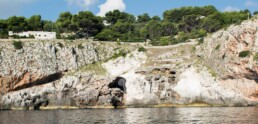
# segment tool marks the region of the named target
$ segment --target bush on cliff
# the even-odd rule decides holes
[[[138,52],[146,52],[147,51],[144,47],[140,47],[139,49],[138,47]]]
[[[249,56],[250,55],[250,51],[243,51],[239,53],[239,57],[243,58]]]
[[[119,50],[119,52],[115,53],[111,58],[111,59],[115,59],[122,56],[122,57],[126,57],[127,53],[125,50]]]
[[[252,58],[256,61],[258,61],[258,53],[255,53],[254,58]]]
[[[21,41],[13,41],[13,45],[15,49],[22,49],[23,47],[23,45]]]

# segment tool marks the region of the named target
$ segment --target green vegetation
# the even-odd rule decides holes
[[[251,52],[249,51],[242,51],[239,53],[239,57],[243,58],[249,56]]]
[[[202,38],[198,40],[198,45],[202,44],[204,42],[204,38]]]
[[[134,56],[132,53],[128,56],[131,58],[135,57]]]
[[[79,71],[85,72],[88,71],[92,72],[97,75],[105,75],[107,71],[102,65],[102,62],[96,62],[98,63],[93,63],[80,68],[79,67]],[[73,73],[72,73],[68,75],[73,75]]]
[[[65,47],[64,46],[62,43],[58,42],[58,46],[61,48]]]
[[[127,54],[128,53],[124,50],[119,50],[119,52],[114,54],[110,59],[115,59],[122,56],[123,57],[125,57]]]
[[[196,51],[196,47],[194,46],[192,46],[191,51],[191,52],[195,52]]]
[[[84,48],[81,43],[80,45],[79,43],[78,48],[80,49],[84,49]]]
[[[258,11],[256,11],[252,13],[254,14],[252,15],[257,15],[258,13]]]
[[[158,45],[163,46],[171,44],[172,43],[170,43],[172,39],[169,38],[171,37],[161,37],[159,40]]]
[[[103,63],[94,63],[94,64],[86,66],[83,68],[83,71],[89,71],[87,70],[92,71],[96,72],[94,73],[100,75],[104,75],[106,73],[106,69],[102,67],[104,66],[100,65]]]
[[[258,61],[258,53],[255,53],[254,57],[252,58],[256,61]]]
[[[23,47],[23,45],[21,41],[13,41],[13,45],[15,49],[22,49]]]
[[[121,45],[120,40],[118,38],[116,42],[117,45]]]
[[[220,48],[220,44],[218,44],[215,48],[215,50],[219,50]]]
[[[217,74],[212,68],[208,67],[208,71],[211,75],[212,77],[216,77],[217,75]]]
[[[138,52],[146,52],[147,51],[144,47],[140,47],[139,49],[138,47]]]
[[[167,45],[188,42],[185,40],[205,37],[207,33],[211,33],[223,28],[225,28],[232,24],[238,24],[247,19],[249,10],[245,10],[236,12],[220,12],[213,6],[205,6],[201,7],[185,7],[168,10],[163,13],[163,17],[162,19],[158,16],[151,17],[146,12],[136,18],[134,15],[116,10],[106,13],[104,17],[95,16],[91,11],[81,11],[76,14],[72,14],[69,12],[64,12],[60,14],[56,22],[46,20],[42,20],[40,15],[34,15],[29,18],[13,16],[5,20],[0,20],[0,38],[8,38],[8,31],[18,32],[31,30],[36,31],[40,30],[57,32],[57,38],[63,38],[71,40],[79,38],[85,38],[94,37],[95,40],[106,41],[117,41],[119,38],[119,42],[143,42],[150,38],[152,45]],[[68,34],[74,34],[67,37],[64,37],[63,33]],[[253,13],[257,15],[257,12]]]

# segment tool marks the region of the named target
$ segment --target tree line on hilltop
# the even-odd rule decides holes
[[[94,37],[94,39],[102,41],[117,41],[117,40],[125,42],[143,42],[147,39],[150,39],[154,45],[166,45],[184,42],[188,39],[200,38],[205,36],[222,28],[225,28],[232,24],[238,24],[252,16],[249,10],[236,11],[232,12],[220,12],[213,6],[206,6],[202,7],[185,7],[168,10],[163,13],[163,17],[162,19],[158,16],[151,17],[146,13],[143,14],[136,17],[134,15],[116,10],[106,13],[104,17],[95,16],[91,11],[81,11],[76,14],[72,14],[69,12],[61,12],[58,18],[55,22],[47,20],[42,20],[40,15],[34,15],[29,18],[26,18],[22,16],[12,16],[5,20],[0,20],[0,38],[8,38],[8,31],[18,32],[27,31],[52,31],[57,32],[58,38],[66,38],[70,39]],[[60,37],[62,33],[71,34],[66,37]],[[258,14],[258,10],[252,14]]]

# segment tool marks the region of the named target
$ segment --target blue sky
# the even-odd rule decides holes
[[[60,12],[69,11],[73,13],[77,13],[78,11],[85,10],[93,11],[92,12],[97,15],[103,16],[105,12],[116,9],[127,12],[132,14],[137,15],[147,12],[152,16],[157,15],[161,16],[164,11],[169,9],[176,8],[184,6],[200,6],[211,5],[215,6],[218,10],[223,11],[235,11],[244,9],[248,9],[252,11],[258,10],[258,0],[0,0],[0,19],[5,19],[13,15],[20,16],[31,17],[29,16],[38,14],[41,15],[43,19],[47,20],[51,20],[55,21],[60,13]]]

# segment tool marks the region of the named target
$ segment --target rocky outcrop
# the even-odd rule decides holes
[[[14,91],[25,88],[50,82],[61,79],[65,72],[77,69],[88,64],[91,64],[96,62],[105,60],[113,56],[116,51],[117,53],[120,47],[113,44],[94,43],[85,41],[78,41],[74,43],[69,43],[62,41],[50,41],[46,42],[42,41],[23,41],[23,49],[15,49],[15,48],[11,41],[7,42],[1,42],[0,47],[0,91],[5,93],[7,92]]]
[[[23,108],[41,105],[47,100],[50,106],[74,106],[84,108],[90,107],[111,106],[124,106],[140,107],[160,105],[186,105],[196,103],[205,103],[211,105],[236,106],[250,106],[258,104],[258,65],[258,31],[257,33],[258,19],[244,21],[241,25],[234,25],[225,30],[221,30],[204,38],[203,43],[198,41],[202,39],[191,40],[194,42],[162,47],[145,47],[146,52],[138,52],[139,44],[126,44],[117,46],[115,43],[91,42],[86,42],[78,41],[71,43],[62,41],[48,42],[28,42],[24,43],[23,49],[18,50],[14,48],[10,41],[0,44],[1,53],[0,60],[0,104],[1,108],[23,107]],[[119,76],[126,79],[126,93],[118,87],[110,87],[110,83]]]
[[[216,76],[222,86],[229,89],[239,92],[251,100],[258,101],[257,97],[258,67],[257,62],[258,48],[258,31],[257,33],[258,20],[249,20],[251,21],[246,21],[239,25],[229,27],[227,30],[222,30],[216,33],[210,37],[206,38],[206,41],[203,47],[204,54],[201,56],[204,56],[203,63],[216,73]]]

